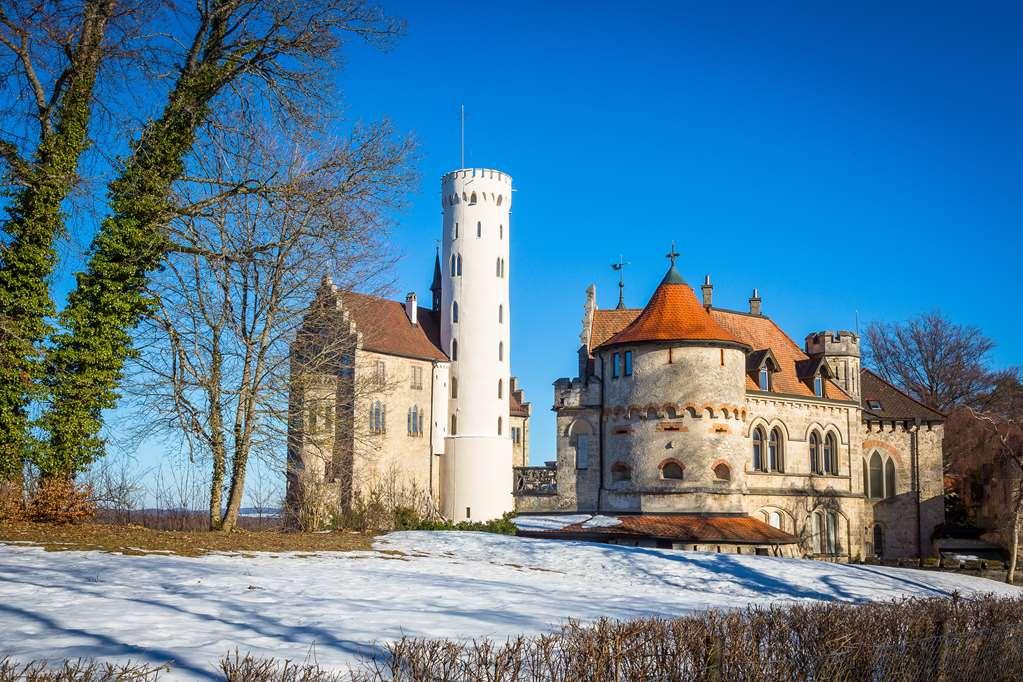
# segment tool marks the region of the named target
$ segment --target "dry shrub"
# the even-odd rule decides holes
[[[290,661],[269,658],[257,659],[247,654],[242,658],[237,651],[233,655],[222,658],[220,667],[226,682],[340,682],[354,678],[349,674],[326,671],[314,664],[297,664]]]
[[[25,512],[24,495],[22,485],[20,481],[0,481],[0,522],[5,521],[11,522],[20,521],[25,518]]]
[[[170,668],[166,666],[155,666],[131,663],[120,664],[102,663],[88,659],[66,660],[57,664],[51,664],[45,661],[37,661],[26,663],[17,663],[8,658],[0,659],[0,682],[150,682],[158,679],[161,672],[169,672]]]
[[[93,517],[96,509],[93,497],[93,488],[90,484],[78,485],[73,480],[60,477],[39,479],[31,493],[28,508],[28,515],[30,519],[37,522],[63,524],[76,524],[85,522]]]
[[[586,626],[574,622],[554,634],[515,638],[503,643],[481,640],[466,642],[406,638],[389,645],[390,658],[363,679],[404,681],[441,680],[452,682],[567,682],[584,679],[599,682],[630,680],[953,680],[1016,680],[1023,669],[1023,648],[1015,644],[1023,633],[1023,599],[944,599],[936,598],[861,605],[829,604],[719,612],[667,620],[647,619],[623,622],[603,619]]]

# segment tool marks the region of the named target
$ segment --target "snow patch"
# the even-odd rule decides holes
[[[602,515],[595,515],[583,523],[581,527],[586,528],[613,527],[621,524],[623,522],[619,519],[620,518]]]
[[[46,552],[40,548],[0,543],[0,654],[21,660],[89,657],[155,663],[173,662],[172,679],[215,679],[218,659],[233,650],[300,661],[313,657],[326,669],[340,669],[369,657],[384,657],[383,643],[404,636],[450,638],[504,638],[550,631],[571,619],[670,617],[708,610],[823,601],[857,602],[908,597],[948,596],[957,592],[965,598],[985,593],[1019,597],[1023,590],[998,582],[961,574],[742,555],[631,548],[587,542],[564,542],[468,532],[400,532],[378,538],[372,552],[215,554],[197,558],[157,555],[134,556],[80,551]],[[562,526],[590,518],[584,516],[557,518]]]
[[[518,529],[528,531],[539,531],[560,530],[568,526],[585,521],[592,516],[588,514],[566,514],[562,515],[527,515],[514,517],[512,521]]]

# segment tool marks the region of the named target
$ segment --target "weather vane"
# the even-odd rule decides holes
[[[619,262],[611,264],[611,266],[615,271],[619,273],[619,300],[616,309],[625,309],[624,298],[624,268],[631,263],[622,260],[624,256],[620,255]]]
[[[672,268],[674,267],[677,259],[680,254],[675,250],[675,244],[674,239],[671,244],[671,251],[665,256],[670,260]]]

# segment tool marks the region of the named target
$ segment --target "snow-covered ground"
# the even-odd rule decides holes
[[[339,667],[363,657],[381,655],[383,642],[405,634],[426,637],[501,637],[550,630],[570,618],[670,616],[713,608],[819,600],[866,601],[908,596],[975,595],[988,592],[1017,596],[1021,590],[996,582],[954,574],[737,555],[710,554],[539,540],[463,532],[405,532],[379,538],[373,551],[348,553],[216,555],[196,559],[162,555],[126,556],[93,552],[48,552],[28,546],[0,545],[0,653],[21,659],[97,657],[174,663],[174,679],[211,677],[219,657],[233,650]]]

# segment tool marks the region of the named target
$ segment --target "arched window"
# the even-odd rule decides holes
[[[499,310],[498,319],[499,323],[503,323],[503,304],[499,304]]]
[[[661,468],[661,475],[663,479],[678,480],[683,480],[683,468],[679,463],[672,461],[667,461]]]
[[[809,445],[810,467],[811,473],[816,474],[822,473],[821,453],[821,442],[820,437],[816,431],[810,434]]]
[[[457,239],[459,236],[459,225],[457,221],[454,224],[454,231],[453,236],[454,234],[454,239]]]
[[[814,392],[815,396],[820,397],[824,397],[823,380],[819,374],[814,377],[813,385],[814,387]]]
[[[450,422],[450,435],[457,435],[457,419],[456,415],[451,415]]]
[[[589,465],[589,451],[593,430],[589,422],[584,419],[576,419],[570,426],[567,433],[569,440],[569,445],[575,447],[576,469],[586,469]]]
[[[457,257],[457,275],[460,276],[462,275],[462,258],[460,254],[458,254]]]
[[[762,428],[756,427],[753,433],[753,469],[759,471],[765,471],[764,450],[764,434]]]
[[[781,512],[775,511],[770,513],[770,518],[769,525],[780,530],[783,529],[783,522]]]
[[[456,276],[456,258],[455,254],[451,254],[450,261],[450,276]]]
[[[502,341],[500,342],[499,343],[499,348],[498,357],[499,361],[503,361],[503,341]]]
[[[715,479],[718,481],[729,481],[731,478],[730,469],[727,464],[722,462],[713,467],[713,471],[715,475]]]
[[[837,512],[821,510],[816,512],[814,516],[816,528],[817,542],[817,552],[824,555],[834,555],[838,553],[838,517]]]
[[[498,257],[496,260],[496,275],[497,277],[501,277],[501,259]]]
[[[473,192],[470,196],[469,203],[470,205],[474,205],[477,204],[477,196],[475,192]]]
[[[874,555],[880,557],[884,555],[884,538],[883,529],[880,524],[875,524],[873,527],[873,551]]]
[[[458,384],[457,377],[451,377],[450,388],[451,399],[457,399],[458,395]]]
[[[502,224],[500,225],[499,226],[499,239],[503,239],[503,224]],[[500,205],[500,196],[498,200],[498,205]]]
[[[823,454],[824,473],[832,475],[838,475],[838,465],[837,442],[833,433],[828,433],[824,440]]]
[[[615,462],[611,468],[611,477],[613,482],[627,481],[631,480],[631,470],[629,466],[622,462]]]
[[[499,416],[497,420],[497,435],[502,435],[503,430],[503,426],[502,417]]]
[[[502,399],[503,397],[503,379],[499,378],[498,383],[497,391],[497,395],[498,399]]]
[[[452,323],[459,323],[459,307],[457,301],[452,301]]]
[[[895,495],[895,468],[893,458],[888,458],[888,459],[885,465],[885,498],[893,498]]]
[[[780,472],[784,470],[783,454],[783,443],[780,431],[777,427],[771,430],[769,439],[768,456],[768,465],[770,470]]]
[[[479,239],[482,235],[482,226],[481,221],[478,221],[477,226],[477,236]]]
[[[759,386],[760,390],[765,391],[769,391],[770,387],[770,373],[767,367],[762,367],[759,372]]]
[[[451,344],[451,361],[458,361],[458,344],[457,339],[452,339]]]
[[[870,484],[869,497],[876,499],[880,499],[883,495],[884,489],[884,476],[882,459],[879,453],[875,451],[870,457],[869,468],[869,480]]]
[[[501,205],[503,201],[503,195],[498,195],[497,200],[496,202],[497,206],[501,206]]]

